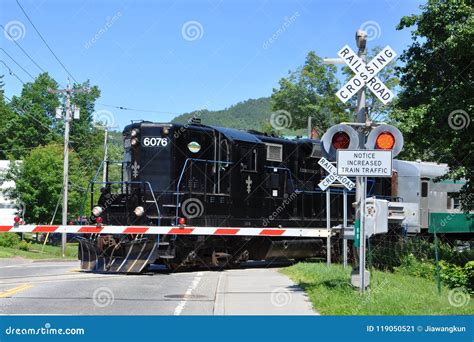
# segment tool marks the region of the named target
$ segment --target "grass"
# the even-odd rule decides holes
[[[371,280],[370,289],[362,295],[350,285],[350,267],[345,269],[340,265],[327,266],[322,263],[299,263],[281,270],[281,272],[287,275],[302,287],[308,295],[315,310],[322,314],[330,315],[461,315],[474,314],[474,300],[472,299],[465,305],[458,307],[450,305],[448,298],[450,290],[443,288],[439,295],[435,281],[398,273],[384,272],[375,270],[371,272]]]
[[[21,257],[29,259],[72,259],[77,259],[77,254],[78,250],[77,243],[68,243],[66,247],[66,257],[64,258],[62,256],[61,250],[61,246],[45,245],[42,252],[43,244],[31,243],[30,249],[27,251],[20,250],[16,248],[6,247],[0,247],[0,258],[4,258]]]

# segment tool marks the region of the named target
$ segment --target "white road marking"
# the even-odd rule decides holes
[[[190,286],[186,291],[183,299],[174,310],[174,315],[180,315],[187,303],[192,293],[197,287],[204,273],[202,272],[198,272],[192,282]]]
[[[215,302],[214,300],[213,314],[216,315],[225,315],[225,296],[226,280],[226,275],[225,271],[221,271],[219,275],[218,281],[216,289]]]
[[[63,267],[71,267],[71,266],[64,263],[58,264],[43,264],[31,263],[33,264],[27,263],[23,263],[25,264],[17,264],[5,266],[0,266],[0,268],[39,268],[56,267],[54,268]]]

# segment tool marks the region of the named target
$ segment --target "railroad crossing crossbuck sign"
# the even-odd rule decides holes
[[[348,177],[342,176],[337,175],[337,170],[335,166],[331,164],[328,160],[323,157],[319,160],[318,164],[326,170],[330,174],[317,185],[324,191],[336,180],[345,186],[348,190],[352,190],[355,185]]]
[[[376,95],[379,100],[385,104],[393,100],[394,95],[382,82],[376,75],[381,70],[396,57],[396,52],[389,46],[387,46],[374,57],[369,63],[365,64],[361,58],[346,44],[338,53],[338,54],[356,75],[351,78],[336,94],[339,99],[344,103],[346,102],[365,85]]]

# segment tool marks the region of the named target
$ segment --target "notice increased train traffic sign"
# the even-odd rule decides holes
[[[392,150],[337,150],[337,176],[351,176],[374,177],[391,177],[392,173]]]

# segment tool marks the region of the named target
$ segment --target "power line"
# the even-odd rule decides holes
[[[45,70],[40,66],[34,60],[21,46],[10,34],[5,28],[3,25],[0,25],[0,26],[4,31],[11,39],[21,50],[35,65],[37,67],[43,72],[45,72]]]
[[[12,105],[13,110],[15,114],[19,115],[22,114],[33,119],[35,121],[53,134],[59,137],[62,137],[61,134],[55,131],[50,127],[46,125],[31,114],[30,114],[22,109],[16,107],[16,106]],[[69,145],[72,149],[73,147],[71,143],[79,144],[79,143],[83,144],[84,147],[90,147],[95,145],[93,143],[87,144],[82,143],[84,142],[79,142],[71,140]],[[86,161],[92,162],[93,158],[86,160],[77,155],[77,156],[83,163]],[[6,100],[11,104],[12,104],[12,99],[4,95],[3,95]]]
[[[28,75],[34,80],[35,78],[23,67],[12,57],[10,55],[7,51],[2,48],[0,48],[0,50],[2,50],[12,61]]]
[[[24,85],[25,83],[15,74],[3,60],[0,60],[0,61],[8,70],[10,75],[15,77],[16,78]]]
[[[17,3],[20,8],[25,16],[33,27],[43,42],[58,62],[66,72],[74,81],[74,82],[78,84],[79,83],[69,71],[57,56],[53,51],[49,45],[36,27],[22,6],[18,0],[16,0]]]
[[[19,112],[22,114],[30,117],[37,122],[42,126],[54,134],[58,134],[52,130],[51,127],[50,127],[46,125],[35,117],[33,115],[29,114],[22,109],[16,108],[16,106],[12,106],[14,110],[15,113],[18,114],[17,112]],[[8,100],[10,104],[12,103],[12,99],[11,99],[4,95],[4,98]]]
[[[171,112],[169,111],[159,111],[155,110],[139,109],[131,108],[122,106],[112,105],[101,103],[97,103],[98,105],[102,105],[102,106],[114,108],[127,111],[147,112],[151,113],[166,114],[173,114],[180,115],[184,113]]]

